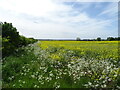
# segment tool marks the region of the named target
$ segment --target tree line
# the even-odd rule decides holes
[[[76,41],[120,41],[120,37],[107,37],[107,39],[102,39],[99,37],[95,39],[82,39],[82,40],[78,37],[77,36]]]
[[[20,47],[28,45],[28,44],[36,42],[36,41],[38,41],[33,38],[27,38],[23,36],[19,35],[19,33],[15,27],[13,27],[12,23],[8,23],[6,22],[2,23],[1,21],[0,25],[0,29],[1,27],[0,32],[0,40],[2,40],[2,48],[1,46],[2,49],[0,49],[1,50],[2,50],[2,58],[3,57],[8,56],[14,53],[16,49],[20,48]]]

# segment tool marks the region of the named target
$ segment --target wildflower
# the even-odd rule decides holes
[[[111,81],[110,77],[108,80],[109,81]]]
[[[11,82],[12,78],[11,77],[8,78]]]
[[[26,73],[23,74],[26,76]]]
[[[38,85],[34,85],[34,88],[38,87],[36,86]]]
[[[10,77],[13,79],[14,77],[15,76]]]
[[[23,81],[23,84],[25,84],[25,81]]]
[[[90,82],[87,83],[90,85],[92,85],[92,83]]]
[[[20,86],[21,87],[22,87],[21,83]]]
[[[50,76],[53,76],[53,73],[50,73]]]
[[[41,82],[41,84],[44,84],[44,82]]]
[[[39,86],[36,87],[39,88]]]
[[[32,78],[35,78],[35,75],[31,75]]]
[[[24,73],[21,73],[22,76]]]
[[[106,86],[107,85],[103,85],[104,89]]]
[[[61,87],[59,86],[61,85],[58,85],[57,84],[56,89]]]
[[[15,84],[13,84],[13,87],[15,87]]]

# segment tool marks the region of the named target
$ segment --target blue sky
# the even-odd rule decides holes
[[[76,37],[85,38],[98,38],[96,37],[106,38],[111,36],[116,37],[118,36],[118,2],[105,2],[102,0],[102,2],[84,2],[76,1],[78,2],[73,1],[71,2],[67,2],[64,0],[61,2],[60,2],[57,0],[0,0],[0,19],[2,22],[6,21],[12,23],[17,28],[21,35],[23,35],[27,37],[32,37],[42,39],[46,39],[44,38],[51,39],[76,39]]]

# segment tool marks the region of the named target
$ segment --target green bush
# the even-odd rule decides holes
[[[2,34],[2,55],[3,57],[8,56],[11,54],[13,54],[16,49],[21,47],[24,46],[28,45],[28,44],[36,42],[38,40],[36,40],[32,38],[27,38],[23,36],[20,36],[18,31],[17,33],[17,29],[14,27],[13,27],[12,23],[11,23],[3,22],[5,23],[0,23],[0,27],[2,27],[2,32],[1,30]]]

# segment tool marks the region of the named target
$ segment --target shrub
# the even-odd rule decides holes
[[[36,40],[32,38],[27,38],[23,36],[20,36],[18,31],[17,33],[17,29],[14,27],[13,27],[12,23],[3,22],[5,23],[0,23],[0,27],[2,27],[2,52],[3,50],[2,55],[3,57],[8,56],[11,54],[13,54],[16,49],[21,47],[24,46],[28,45],[28,44],[36,42],[38,40]]]

